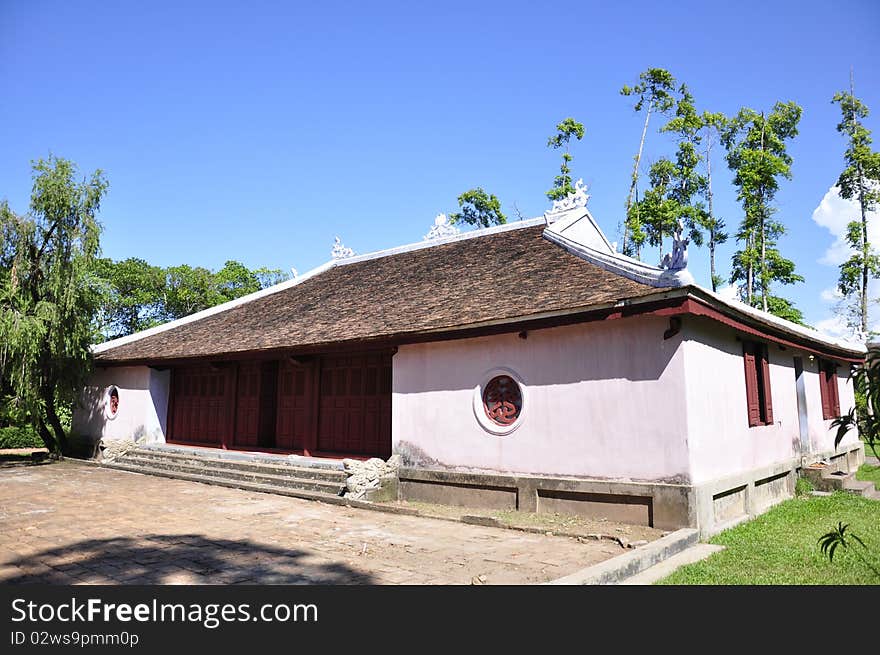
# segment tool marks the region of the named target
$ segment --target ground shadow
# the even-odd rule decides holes
[[[324,584],[337,585],[377,583],[370,575],[342,564],[314,561],[312,555],[302,550],[277,548],[247,540],[210,539],[198,534],[179,535],[147,535],[136,538],[118,538],[86,540],[46,550],[6,563],[6,567],[19,567],[21,574],[0,580],[1,584],[128,584],[151,585],[176,584]]]

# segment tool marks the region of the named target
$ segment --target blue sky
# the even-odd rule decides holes
[[[569,115],[586,124],[586,138],[573,147],[573,172],[590,186],[590,209],[611,240],[616,241],[642,121],[618,90],[649,66],[664,67],[690,86],[699,108],[731,114],[742,106],[768,111],[776,100],[794,100],[805,109],[798,137],[792,142],[793,178],[778,194],[778,217],[789,227],[780,250],[793,259],[807,282],[785,290],[813,324],[832,329],[833,310],[827,294],[836,281],[834,244],[847,209],[828,198],[825,210],[813,215],[841,171],[844,142],[835,130],[839,110],[829,102],[834,92],[847,86],[850,64],[855,66],[856,92],[875,112],[867,121],[880,140],[880,63],[876,46],[880,2],[796,2],[434,3],[152,2],[60,2],[0,0],[0,79],[5,97],[0,106],[0,196],[24,212],[30,192],[30,161],[50,153],[77,161],[83,173],[101,167],[111,186],[101,214],[104,255],[118,259],[137,256],[159,265],[188,264],[218,268],[228,259],[303,272],[327,260],[335,234],[360,253],[421,240],[438,212],[455,211],[457,194],[478,185],[499,196],[508,215],[538,216],[550,206],[544,195],[558,169],[558,153],[545,148],[556,123]],[[741,213],[720,152],[714,165],[717,213],[737,225]],[[674,147],[656,132],[657,120],[648,135],[644,168]],[[708,285],[708,255],[691,247],[691,267],[700,283]],[[720,248],[719,267],[726,276],[735,243]]]

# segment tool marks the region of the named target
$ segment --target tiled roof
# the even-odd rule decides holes
[[[663,290],[613,274],[562,249],[542,236],[543,225],[532,225],[348,263],[343,262],[297,284],[198,319],[96,352],[96,362],[151,361],[222,355],[378,339],[392,340],[415,334],[528,317],[549,312],[573,310],[651,294]]]

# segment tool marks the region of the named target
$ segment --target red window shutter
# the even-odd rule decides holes
[[[840,414],[838,383],[836,368],[832,363],[829,369],[828,386],[829,384],[829,403],[831,411],[831,416],[828,418],[837,418]]]
[[[827,369],[825,363],[820,360],[819,365],[819,381],[821,401],[823,417],[824,420],[831,418],[831,401],[828,380]]]
[[[769,359],[766,347],[763,347],[761,354],[762,378],[764,395],[765,411],[765,424],[770,425],[774,423],[773,415],[771,386],[770,382]]]
[[[750,427],[760,425],[760,418],[756,363],[754,354],[749,349],[748,344],[744,344],[744,360],[748,421]]]

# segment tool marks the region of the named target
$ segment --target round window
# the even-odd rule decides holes
[[[519,386],[513,378],[507,375],[500,375],[492,378],[485,386],[483,392],[483,407],[487,417],[498,426],[506,427],[515,423],[519,416],[522,409],[522,394]]]
[[[117,387],[112,386],[107,389],[105,403],[105,415],[108,419],[112,419],[117,415],[119,408],[119,392]]]
[[[527,388],[516,373],[506,368],[496,368],[486,372],[482,383],[474,388],[473,399],[473,409],[475,417],[482,428],[493,435],[502,436],[510,434],[521,426],[528,405]]]

